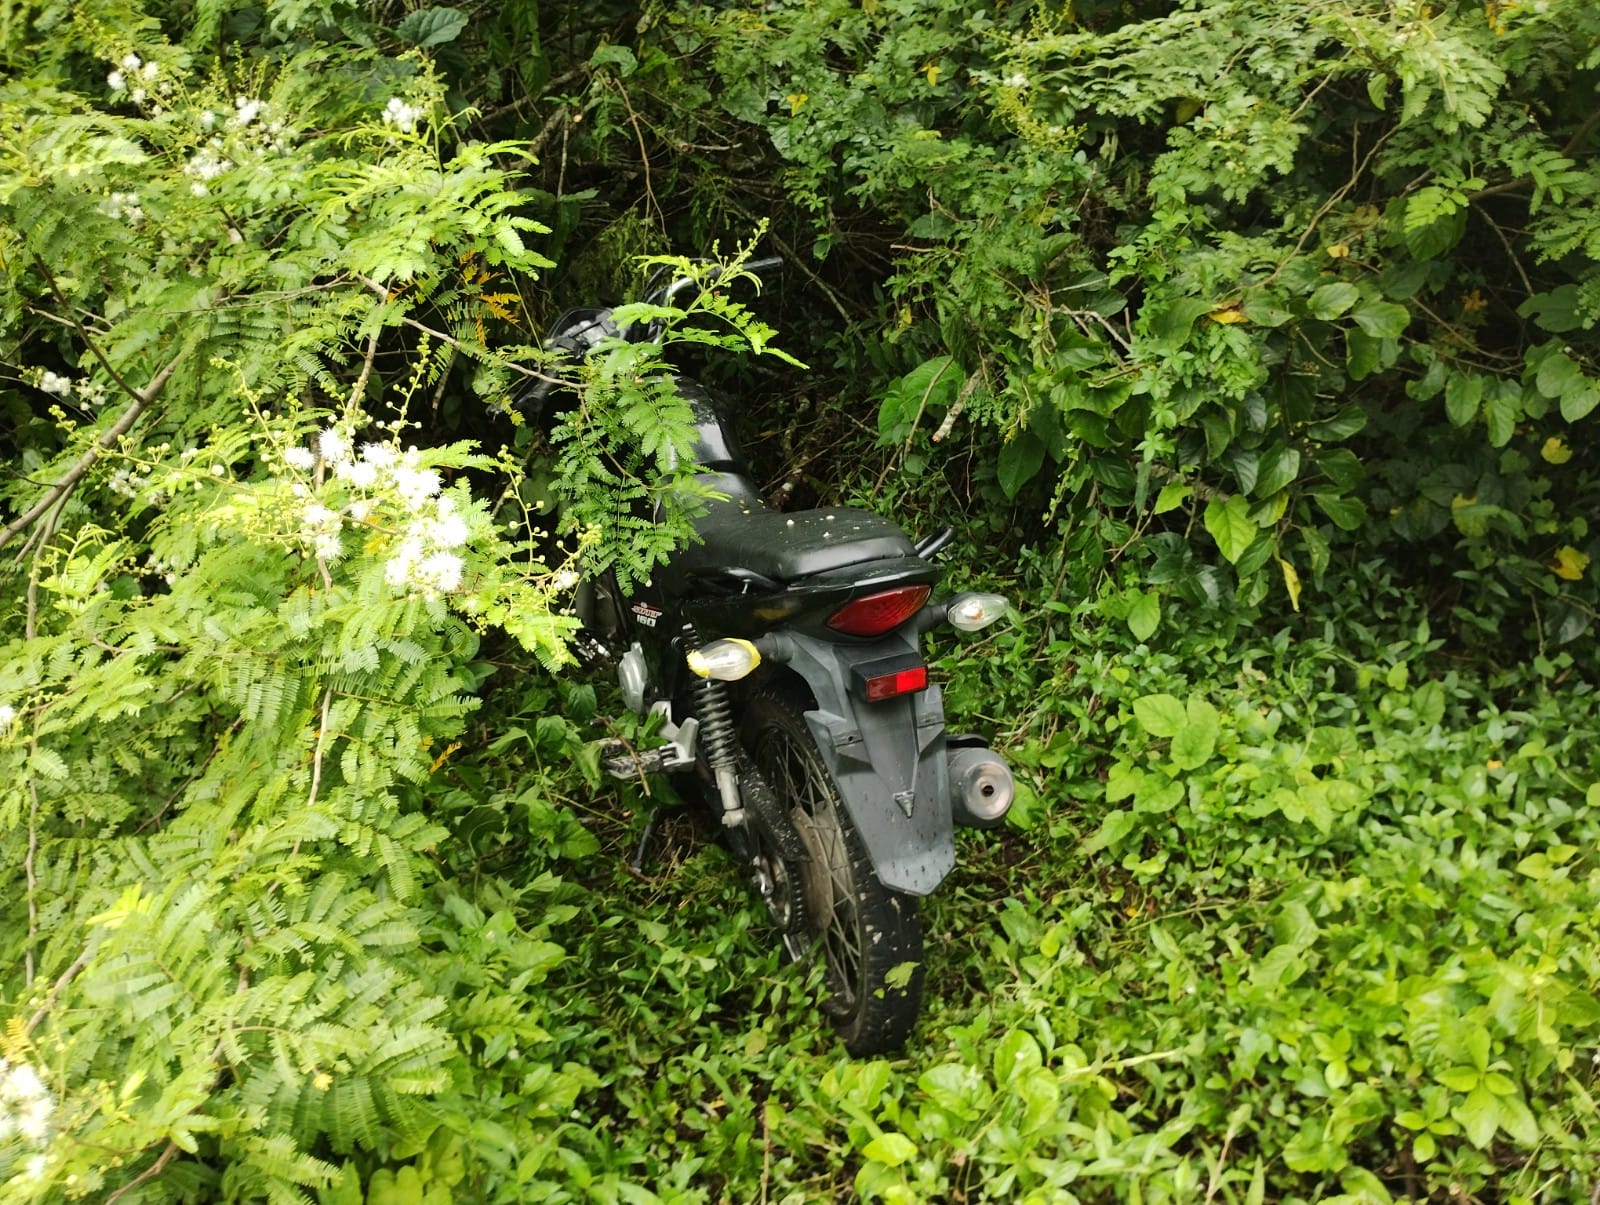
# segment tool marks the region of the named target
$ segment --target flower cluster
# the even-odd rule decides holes
[[[159,100],[169,97],[174,88],[173,80],[164,76],[158,63],[154,61],[145,62],[137,53],[128,53],[106,76],[107,87],[115,94],[126,93],[132,103],[143,106],[153,89]],[[154,107],[154,111],[159,114],[162,106],[158,102]]]
[[[341,535],[345,522],[368,523],[383,503],[403,514],[404,522],[385,568],[385,580],[395,588],[434,597],[460,588],[464,566],[459,550],[470,538],[470,527],[453,498],[441,495],[442,481],[437,470],[424,466],[415,447],[403,453],[388,444],[367,443],[356,456],[347,435],[336,427],[318,433],[315,450],[300,446],[288,448],[283,455],[288,466],[303,473],[313,470],[319,458],[334,480],[348,487],[348,501],[337,511],[320,499],[309,499],[301,509],[300,539],[320,560],[332,561],[342,553]]]
[[[128,192],[113,192],[100,206],[101,211],[114,220],[124,220],[130,225],[137,225],[144,216],[137,193]]]
[[[6,731],[14,723],[16,714],[15,709],[9,704],[0,704],[0,732]]]
[[[49,1139],[49,1120],[54,1109],[54,1102],[47,1088],[34,1068],[25,1063],[12,1064],[0,1057],[0,1142],[10,1141],[14,1136],[33,1146],[44,1146]]]
[[[424,114],[423,107],[414,106],[399,97],[391,97],[382,114],[383,124],[393,126],[401,132],[408,134],[413,133]]]
[[[73,383],[71,379],[60,375],[50,370],[45,370],[41,374],[36,387],[46,394],[61,397],[67,397],[72,393]]]

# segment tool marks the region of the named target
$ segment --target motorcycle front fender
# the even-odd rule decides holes
[[[880,881],[890,889],[918,896],[932,893],[956,864],[942,697],[937,685],[915,693],[870,703],[857,698],[849,689],[852,667],[897,652],[917,652],[913,639],[901,636],[867,646],[843,646],[787,632],[777,640],[773,651],[806,681],[818,706],[803,715]]]

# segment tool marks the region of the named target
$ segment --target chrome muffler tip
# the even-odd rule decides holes
[[[950,751],[948,757],[953,816],[957,823],[967,827],[989,828],[999,824],[1011,806],[1015,795],[1014,779],[1009,767],[991,750],[982,746],[957,748]]]

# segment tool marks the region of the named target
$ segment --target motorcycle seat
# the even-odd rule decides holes
[[[730,569],[743,569],[789,584],[819,574],[856,565],[917,555],[911,542],[895,523],[871,512],[842,506],[787,512],[770,509],[749,479],[734,473],[705,472],[696,475],[696,482],[723,497],[711,500],[693,525],[703,541],[679,551],[673,558],[674,567],[684,572]]]

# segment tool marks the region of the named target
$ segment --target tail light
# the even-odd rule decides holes
[[[873,637],[886,634],[911,619],[920,611],[932,591],[929,585],[915,585],[884,591],[854,599],[838,610],[827,622],[828,627],[843,634],[861,637]]]

